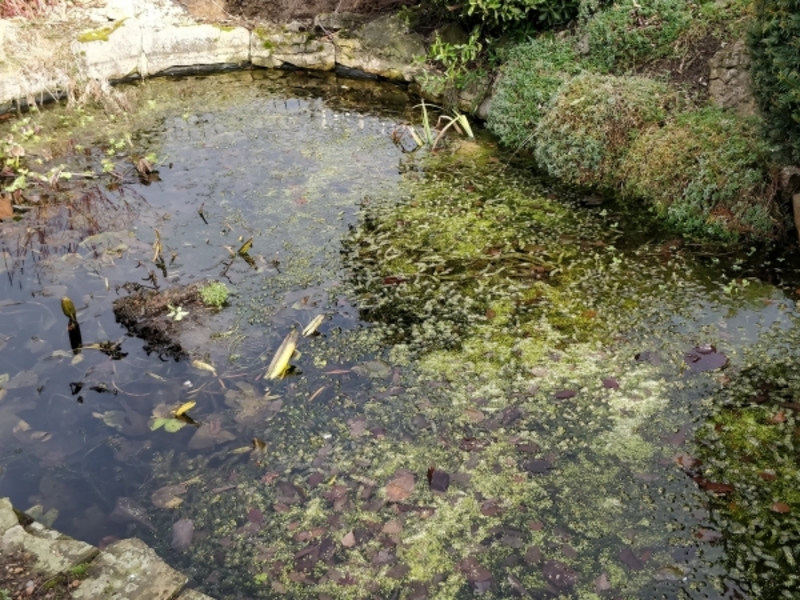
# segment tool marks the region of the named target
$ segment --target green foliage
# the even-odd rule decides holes
[[[429,59],[439,63],[444,70],[445,79],[459,88],[463,87],[470,74],[470,69],[478,59],[484,47],[484,43],[481,28],[476,26],[472,31],[468,39],[463,43],[452,43],[444,41],[438,33],[429,51]]]
[[[623,189],[627,194],[649,200],[658,214],[684,234],[725,239],[734,238],[741,234],[770,238],[778,228],[777,209],[770,196],[768,167],[769,151],[752,122],[718,109],[708,108],[684,114],[662,127],[653,127],[643,132],[633,143],[621,169],[624,179]]]
[[[585,34],[588,40],[590,54],[589,59],[600,71],[619,74],[658,58],[668,56],[675,51],[673,46],[677,39],[688,31],[693,22],[692,5],[685,0],[621,0],[607,9],[596,14],[586,23]]]
[[[551,37],[541,37],[515,47],[510,52],[494,95],[487,125],[500,139],[507,146],[519,148],[532,141],[535,129],[557,91],[566,80],[580,71],[580,60],[574,48],[569,42]]]
[[[638,131],[650,124],[664,121],[669,107],[676,99],[665,85],[646,78],[605,76],[587,73],[577,76],[564,85],[554,100],[551,108],[540,121],[536,131],[535,154],[537,163],[551,175],[572,184],[611,187],[619,186],[619,166],[628,147]]]
[[[220,308],[226,304],[229,295],[229,291],[226,285],[221,282],[212,282],[202,288],[200,292],[203,303],[207,306],[216,308]]]
[[[505,30],[528,23],[533,22],[541,29],[549,28],[570,21],[577,15],[581,4],[580,0],[468,0],[460,5],[461,11],[458,17],[465,23],[478,23],[483,24],[493,31]],[[433,6],[442,9],[447,13],[451,13],[453,3],[448,0],[434,0]]]
[[[755,0],[756,19],[749,37],[752,59],[751,71],[754,90],[771,136],[783,146],[790,160],[800,161],[800,2],[796,0]]]

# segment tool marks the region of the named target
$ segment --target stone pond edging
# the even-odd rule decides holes
[[[250,30],[242,26],[200,22],[174,0],[106,0],[101,6],[71,9],[69,14],[49,16],[45,21],[0,20],[0,112],[5,112],[27,102],[42,102],[68,93],[79,94],[91,82],[113,82],[179,72],[224,70],[251,66],[329,71],[339,67],[373,77],[408,83],[424,81],[424,70],[419,59],[426,51],[422,36],[409,30],[399,16],[389,14],[364,24],[356,15],[319,15],[314,24],[261,24]],[[473,90],[464,111],[478,107],[488,89],[488,77],[481,96],[476,98]]]
[[[70,538],[29,519],[20,518],[21,513],[16,512],[8,498],[0,498],[0,554],[5,555],[21,549],[34,555],[36,562],[31,568],[49,579],[64,575],[79,565],[88,565],[84,576],[78,586],[71,591],[71,598],[83,600],[93,600],[101,598],[117,598],[121,600],[211,600],[211,597],[194,590],[183,589],[189,579],[170,567],[149,547],[136,537],[116,541],[102,550],[83,542]]]

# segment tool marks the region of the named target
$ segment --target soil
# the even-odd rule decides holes
[[[692,41],[686,49],[682,58],[671,58],[658,60],[648,64],[639,70],[640,74],[656,78],[663,78],[665,74],[667,81],[671,84],[686,91],[694,102],[701,104],[707,101],[709,94],[709,77],[710,73],[709,62],[713,56],[721,47],[721,41],[713,36],[709,35]]]
[[[50,579],[32,569],[36,561],[34,555],[22,549],[18,549],[12,553],[0,555],[0,598],[11,600],[46,599],[51,600],[71,598],[73,589],[80,585],[80,579],[69,581],[67,576],[60,576]]]
[[[227,12],[250,19],[256,19],[277,22],[286,22],[298,19],[312,18],[318,14],[326,12],[349,12],[368,15],[378,15],[395,10],[404,5],[416,4],[418,0],[228,0],[226,8]]]

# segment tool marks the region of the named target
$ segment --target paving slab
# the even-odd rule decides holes
[[[103,598],[118,600],[169,600],[175,597],[189,579],[165,564],[151,548],[136,537],[115,542],[104,549],[92,563],[88,571],[87,578],[73,593],[73,598],[77,600],[93,600]]]
[[[20,524],[17,516],[9,499],[7,498],[0,498],[0,535],[5,533],[8,530]]]
[[[36,561],[35,570],[51,577],[91,559],[99,551],[95,547],[48,530],[48,534],[42,536],[30,534],[19,524],[4,532],[0,541],[0,553],[7,554],[21,548],[35,555]]]

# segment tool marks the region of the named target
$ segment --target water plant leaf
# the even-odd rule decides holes
[[[189,410],[196,406],[196,401],[192,400],[184,403],[177,409],[176,409],[174,413],[175,417],[181,416]]]
[[[94,412],[92,415],[101,420],[107,425],[120,431],[128,425],[127,418],[126,420],[127,415],[126,411],[110,410],[103,413]]]
[[[163,427],[165,431],[172,433],[176,432],[183,428],[187,423],[186,422],[176,418],[165,418],[161,417],[153,420],[149,428],[153,431]]]
[[[193,360],[191,364],[194,367],[200,370],[211,372],[215,377],[217,374],[215,367],[212,365],[199,360]]]
[[[281,345],[278,349],[267,370],[266,374],[266,378],[272,380],[282,378],[289,366],[289,362],[296,349],[298,338],[298,332],[294,330],[285,337]]]
[[[312,335],[316,332],[318,328],[323,322],[325,318],[324,314],[317,315],[303,330],[301,334],[305,337],[308,337]]]

